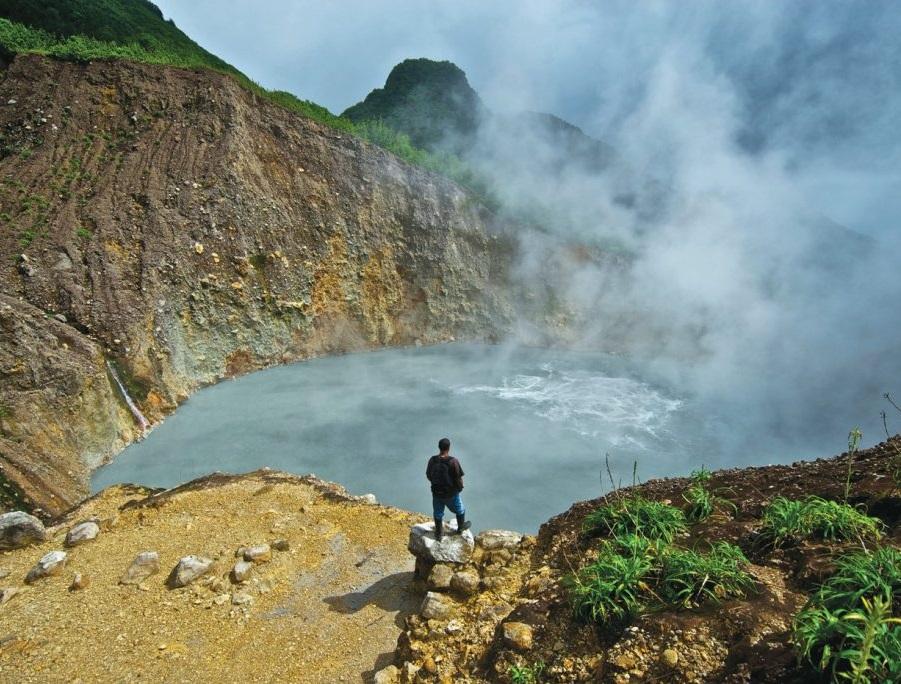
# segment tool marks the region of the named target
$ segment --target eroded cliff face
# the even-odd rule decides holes
[[[378,148],[288,112],[253,95],[222,75],[119,62],[75,65],[32,56],[15,59],[0,83],[0,221],[0,380],[0,490],[10,499],[57,514],[87,494],[89,472],[139,435],[141,430],[118,394],[106,362],[111,361],[140,408],[152,422],[161,418],[200,386],[261,367],[322,354],[398,344],[433,343],[457,338],[490,339],[505,329],[511,317],[507,280],[514,245],[495,231],[482,207],[452,182],[408,165]]]

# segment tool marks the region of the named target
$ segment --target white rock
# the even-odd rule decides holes
[[[247,580],[253,568],[253,563],[249,561],[240,560],[234,564],[231,574],[232,578],[235,583],[241,583]]]
[[[509,549],[514,549],[519,545],[523,538],[523,534],[513,531],[494,529],[490,530],[485,530],[479,533],[475,540],[477,545],[486,550]]]
[[[43,556],[34,567],[30,570],[25,579],[25,583],[31,583],[39,579],[57,574],[62,571],[67,559],[67,554],[62,551],[51,551]]]
[[[185,557],[181,558],[170,574],[168,581],[169,586],[173,588],[177,588],[186,586],[211,570],[213,566],[214,561],[210,559],[194,555],[190,555]]]
[[[394,665],[390,665],[375,673],[373,680],[374,684],[399,684],[400,680],[400,670]]]
[[[0,550],[17,549],[36,543],[46,541],[46,531],[42,522],[37,518],[22,511],[15,511],[0,515]]]
[[[456,529],[456,522],[452,521],[451,525],[445,524],[445,530],[441,542],[437,541],[434,536],[434,523],[430,522],[415,525],[411,528],[408,545],[408,550],[417,557],[433,562],[465,563],[469,561],[475,546],[474,538],[470,530],[466,530],[460,535],[449,533]]]
[[[159,554],[154,551],[146,551],[138,554],[120,579],[120,584],[131,585],[135,585],[139,584],[149,577],[157,573],[160,569]]]
[[[362,495],[361,499],[367,503],[375,505],[378,504],[378,500],[375,494],[371,493],[366,494]]]
[[[65,539],[65,546],[70,547],[75,546],[96,539],[100,532],[100,526],[95,522],[89,521],[78,524],[69,531]]]

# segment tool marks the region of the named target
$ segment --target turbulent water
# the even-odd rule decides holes
[[[381,502],[424,512],[430,511],[430,496],[423,470],[440,437],[449,436],[466,472],[464,500],[477,528],[502,527],[533,531],[547,518],[568,508],[576,500],[595,497],[611,487],[604,460],[607,453],[613,480],[630,484],[635,461],[639,478],[686,474],[704,464],[717,467],[774,461],[774,447],[751,453],[722,438],[742,426],[670,388],[650,383],[630,362],[610,355],[474,345],[448,345],[435,347],[395,349],[325,358],[262,371],[200,391],[151,434],[94,475],[94,490],[122,481],[168,487],[213,471],[242,472],[265,466],[301,474],[309,472],[340,483],[356,494],[373,492]],[[798,454],[782,453],[782,461]]]

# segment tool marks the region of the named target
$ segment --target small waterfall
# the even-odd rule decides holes
[[[106,363],[109,373],[117,385],[122,397],[135,419],[139,424],[143,432],[146,432],[149,427],[149,423],[143,415],[128,393],[115,368],[111,362],[107,359]]]

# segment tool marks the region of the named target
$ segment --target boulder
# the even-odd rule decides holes
[[[428,576],[427,583],[430,588],[435,589],[446,589],[450,587],[453,572],[451,568],[445,565],[437,564],[432,569]]]
[[[472,595],[478,592],[480,581],[479,575],[472,571],[462,571],[454,573],[450,581],[450,588],[466,596]]]
[[[517,622],[508,622],[503,624],[503,636],[506,643],[514,649],[522,651],[528,650],[532,648],[533,640],[533,634],[532,627],[528,624]]]
[[[516,532],[496,529],[486,530],[479,533],[475,540],[476,544],[481,548],[487,551],[503,549],[513,550],[519,545],[523,538],[523,534]]]
[[[469,561],[475,546],[475,542],[471,531],[466,530],[460,535],[450,533],[456,530],[456,521],[452,521],[450,525],[446,523],[443,537],[440,542],[434,538],[434,522],[416,524],[411,528],[408,545],[408,549],[414,556],[432,563],[453,563],[462,564]]]
[[[444,619],[450,616],[453,609],[452,604],[440,594],[430,591],[426,593],[420,608],[420,614],[427,619]]]
[[[245,548],[243,553],[243,557],[245,561],[256,563],[268,562],[271,558],[271,548],[269,544],[263,544]]]
[[[47,535],[43,523],[37,518],[22,511],[15,511],[0,515],[0,550],[18,549],[32,544],[46,541]]]
[[[14,587],[6,587],[4,588],[0,588],[0,606],[6,603],[9,601],[15,596],[21,593],[21,589]]]
[[[30,584],[42,578],[52,576],[60,573],[65,565],[67,558],[67,554],[62,551],[53,551],[44,555],[32,569],[28,573],[24,581]]]
[[[253,567],[253,563],[249,561],[241,560],[236,562],[231,572],[232,580],[236,583],[244,583],[249,577]]]
[[[180,559],[176,566],[172,570],[166,583],[172,588],[178,588],[186,586],[207,573],[213,568],[214,561],[210,559],[194,555],[190,555]]]
[[[138,554],[119,580],[120,584],[129,585],[135,585],[139,584],[149,577],[157,573],[160,569],[159,554],[154,551],[146,551]]]
[[[96,539],[100,532],[100,526],[95,522],[94,521],[83,522],[73,527],[67,534],[64,542],[66,547],[72,547]]]

